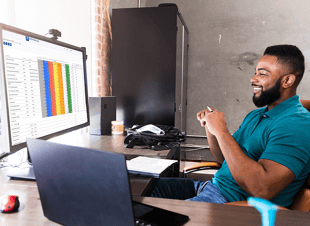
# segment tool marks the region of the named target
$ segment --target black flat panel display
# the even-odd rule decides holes
[[[125,128],[129,128],[136,124],[144,125],[147,124],[153,124],[174,125],[175,113],[175,87],[176,65],[176,40],[177,28],[176,24],[177,16],[177,7],[160,7],[156,8],[112,9],[112,34],[113,38],[112,59],[112,93],[116,98],[116,119],[124,121]]]

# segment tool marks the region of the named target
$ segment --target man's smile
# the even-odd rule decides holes
[[[256,86],[252,85],[254,94],[257,93],[259,93],[262,89],[262,87],[260,86]]]

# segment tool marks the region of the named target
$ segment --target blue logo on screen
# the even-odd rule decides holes
[[[26,41],[32,41],[39,42],[39,40],[33,38],[28,36],[25,36]]]
[[[4,45],[12,46],[12,43],[7,42],[3,42]]]

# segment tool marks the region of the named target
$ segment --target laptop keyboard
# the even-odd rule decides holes
[[[158,226],[156,224],[152,224],[148,222],[144,221],[140,219],[135,219],[135,226]]]
[[[134,201],[132,201],[134,213],[134,218],[135,222],[134,222],[136,226],[158,226],[167,225],[180,226],[184,224],[184,223],[188,221],[188,216],[173,212],[153,206],[152,206]]]

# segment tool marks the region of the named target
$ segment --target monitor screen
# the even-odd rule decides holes
[[[88,103],[86,69],[86,53],[85,48],[77,47],[42,36],[9,26],[0,23],[0,36],[1,40],[0,49],[0,74],[1,120],[1,153],[12,153],[26,146],[26,138],[38,138],[47,139],[89,125]]]

